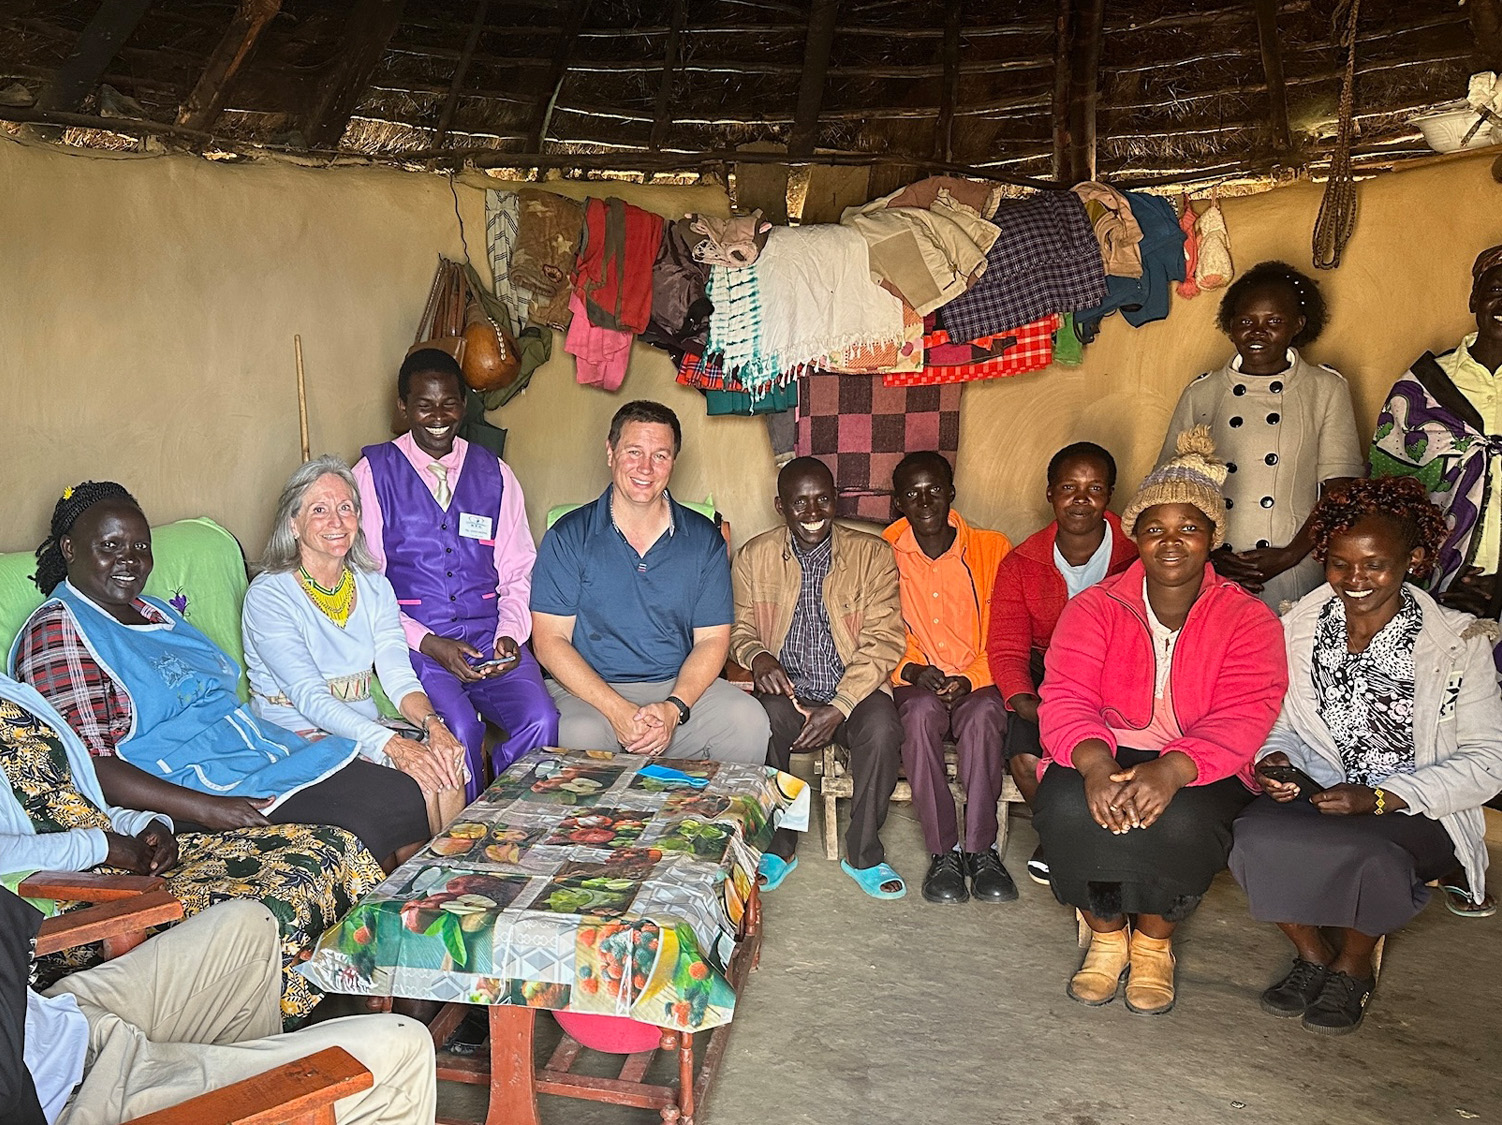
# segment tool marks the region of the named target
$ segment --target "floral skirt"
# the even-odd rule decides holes
[[[281,940],[283,968],[282,1012],[285,1028],[301,1024],[322,997],[295,969],[325,930],[333,926],[359,899],[385,879],[383,871],[363,845],[347,830],[324,825],[274,825],[221,832],[190,832],[179,835],[179,865],[164,875],[168,890],[182,902],[186,918],[230,899],[259,900],[277,919]],[[51,978],[99,963],[98,945],[61,953],[45,975]]]

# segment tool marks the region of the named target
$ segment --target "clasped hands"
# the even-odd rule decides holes
[[[795,708],[804,718],[804,723],[789,749],[794,752],[801,752],[819,749],[831,741],[834,732],[845,719],[845,715],[831,704],[810,704],[798,700],[794,686],[780,662],[769,651],[757,654],[752,663],[751,674],[756,690],[764,694],[783,695],[792,701]]]
[[[1234,552],[1225,546],[1211,553],[1210,560],[1216,572],[1255,594],[1261,592],[1265,584],[1298,563],[1299,559],[1294,557],[1288,548],[1266,547]]]
[[[902,677],[910,684],[931,691],[950,708],[974,689],[968,677],[961,675],[948,676],[939,668],[931,664],[921,665],[914,663],[903,668]]]
[[[617,707],[608,717],[618,742],[625,752],[653,757],[662,754],[670,744],[680,720],[680,714],[676,706],[666,700],[637,705],[622,697]]]
[[[1092,748],[1081,747],[1074,752],[1074,766],[1082,776],[1087,804],[1092,817],[1100,826],[1117,835],[1122,835],[1134,828],[1148,828],[1161,816],[1178,790],[1196,778],[1198,771],[1191,759],[1178,751],[1170,751],[1155,759],[1123,769],[1103,742]]]
[[[395,767],[413,778],[425,795],[463,786],[467,778],[466,754],[463,746],[441,720],[435,719],[429,723],[426,743],[398,734],[387,742],[384,751]]]
[[[141,875],[157,875],[170,870],[177,865],[179,856],[178,845],[175,835],[162,820],[154,820],[135,837],[107,831],[108,852],[105,861],[107,865]]]

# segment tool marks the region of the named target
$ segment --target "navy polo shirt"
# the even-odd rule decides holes
[[[534,569],[530,605],[534,612],[575,618],[571,644],[606,683],[673,681],[693,646],[694,629],[731,624],[733,613],[729,563],[724,538],[711,520],[669,499],[671,525],[641,557],[613,522],[610,507],[612,490],[609,486],[596,501],[563,515],[543,537]]]

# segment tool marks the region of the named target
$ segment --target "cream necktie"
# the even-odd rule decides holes
[[[448,480],[448,471],[446,467],[438,463],[428,465],[428,470],[437,478],[437,489],[435,497],[440,506],[446,509],[450,502],[452,495]]]

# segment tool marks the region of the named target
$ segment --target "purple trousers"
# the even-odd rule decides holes
[[[493,777],[521,756],[537,747],[557,744],[559,714],[542,681],[541,669],[527,647],[522,645],[518,664],[504,673],[465,684],[431,658],[415,650],[409,652],[412,665],[436,711],[465,748],[471,777],[466,788],[466,801],[473,801]],[[486,720],[506,731],[507,738],[496,751],[491,774],[484,769],[483,746]]]
[[[1006,774],[1002,750],[1007,711],[995,685],[978,689],[961,698],[951,710],[932,691],[911,685],[894,686],[894,697],[904,731],[902,762],[911,789],[913,802],[930,855],[951,851],[959,841],[954,802],[948,786],[943,749],[945,734],[952,734],[957,748],[957,778],[966,793],[966,838],[962,848],[969,853],[985,851],[997,844],[997,806]]]

